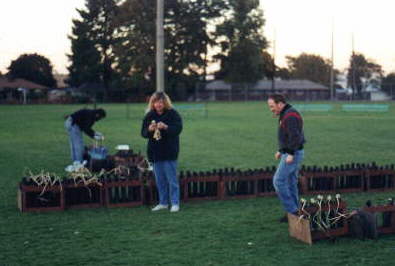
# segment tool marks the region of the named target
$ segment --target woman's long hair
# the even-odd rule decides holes
[[[164,108],[165,110],[169,110],[173,108],[172,102],[171,101],[168,95],[164,92],[155,92],[150,98],[146,112],[147,113],[154,110],[154,103],[159,100],[162,100],[164,104]]]

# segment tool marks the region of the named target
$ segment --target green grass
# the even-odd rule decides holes
[[[342,237],[335,243],[320,240],[311,247],[289,237],[287,225],[276,222],[283,213],[276,197],[245,200],[217,201],[182,204],[180,213],[172,214],[168,212],[151,213],[148,207],[105,209],[68,210],[63,212],[39,213],[20,213],[16,206],[16,190],[25,170],[30,169],[36,172],[42,169],[61,173],[70,160],[67,139],[62,116],[78,109],[83,105],[4,106],[0,107],[0,166],[2,170],[0,176],[0,265],[314,265],[393,265],[395,246],[395,235],[382,236],[378,241],[361,241]],[[275,160],[277,119],[272,118],[264,102],[245,103],[208,103],[208,119],[200,113],[184,112],[184,129],[181,136],[180,170],[208,170],[216,168],[231,167],[246,169],[277,165]],[[395,163],[395,104],[391,103],[390,111],[386,113],[362,113],[342,112],[339,102],[331,112],[304,112],[307,143],[305,165],[333,166],[353,162],[387,164]],[[145,153],[145,140],[140,137],[140,128],[145,106],[137,103],[129,106],[112,104],[103,106],[107,111],[108,117],[94,126],[106,136],[105,143],[113,154],[116,144],[129,144],[137,152]],[[368,199],[381,204],[388,196],[395,196],[395,191],[391,193],[367,193],[342,195],[352,208],[360,207]]]

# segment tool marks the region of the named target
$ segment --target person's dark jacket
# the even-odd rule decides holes
[[[95,134],[95,132],[92,128],[92,127],[96,121],[97,121],[102,118],[98,115],[98,110],[82,109],[81,109],[70,115],[72,118],[72,125],[76,125],[84,132],[90,137],[93,138]]]
[[[290,105],[286,104],[280,114],[279,121],[278,137],[279,143],[279,153],[285,153],[293,155],[295,151],[303,149],[305,141],[304,133],[303,128],[303,120],[299,112]]]
[[[143,120],[141,134],[144,138],[148,138],[147,153],[149,162],[154,162],[170,160],[177,160],[179,152],[179,136],[182,130],[182,120],[180,116],[176,110],[172,109],[166,111],[160,115],[155,111],[151,111],[147,113]],[[147,131],[149,126],[153,120],[157,123],[162,122],[169,126],[168,127],[167,130],[160,130],[161,136],[161,140],[156,140],[153,138],[154,132]]]

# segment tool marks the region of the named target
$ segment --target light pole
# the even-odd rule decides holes
[[[164,8],[164,0],[157,0],[157,14],[156,37],[156,91],[159,92],[163,92],[164,90],[164,32],[163,28]]]
[[[333,21],[333,17],[332,19],[332,24],[331,41],[331,61],[330,78],[330,98],[332,102],[334,99],[334,38]]]
[[[272,84],[272,90],[274,94],[275,88],[275,81],[276,69],[276,65],[275,61],[276,57],[276,31],[274,28],[274,32],[273,47],[273,60],[272,65],[273,69]]]

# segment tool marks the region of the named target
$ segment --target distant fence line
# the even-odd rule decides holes
[[[330,101],[330,96],[328,91],[318,90],[268,90],[264,91],[260,90],[223,90],[209,91],[205,90],[201,91],[197,90],[194,93],[176,96],[170,95],[174,101],[184,101],[200,103],[203,102],[210,102],[223,101],[227,102],[238,101],[265,101],[272,93],[283,93],[289,101],[309,102],[322,101]],[[94,98],[86,95],[76,97],[68,95],[52,93],[28,93],[26,101],[27,104],[64,104],[87,103],[93,103]],[[106,100],[98,100],[98,102],[117,103],[123,103],[146,102],[150,95],[135,95],[125,92],[113,92],[107,96]],[[0,104],[22,104],[25,100],[22,93],[14,90],[11,94],[0,90]],[[373,94],[369,92],[364,92],[360,97],[356,98],[351,95],[344,94],[336,94],[334,101],[377,101],[386,99],[375,99]],[[387,96],[387,100],[395,100],[395,87],[390,89],[386,90]]]

